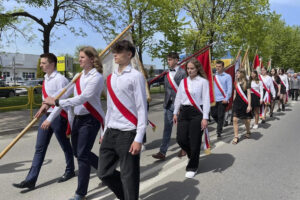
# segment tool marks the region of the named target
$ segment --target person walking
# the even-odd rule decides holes
[[[239,119],[243,120],[246,128],[246,132],[245,137],[249,139],[251,134],[250,129],[250,122],[252,118],[251,105],[251,86],[247,80],[246,78],[246,74],[244,70],[238,70],[237,73],[237,80],[235,83],[234,97],[233,104],[233,117],[234,135],[234,139],[232,140],[232,144],[237,144],[239,141],[238,129],[239,129],[238,125],[238,121]]]
[[[53,134],[54,133],[65,155],[66,165],[65,173],[58,179],[58,182],[62,182],[66,181],[75,176],[74,167],[74,163],[73,152],[70,140],[67,136],[68,125],[68,121],[67,116],[65,111],[58,107],[50,107],[47,105],[43,104],[37,113],[36,112],[35,118],[41,117],[37,135],[35,150],[31,168],[25,180],[20,183],[13,184],[14,187],[21,188],[25,188],[34,189],[38,178],[39,173],[43,164],[47,150],[49,144]],[[43,100],[47,98],[47,96],[54,96],[58,95],[63,88],[68,84],[68,80],[66,78],[56,71],[57,59],[55,55],[51,53],[47,53],[40,55],[40,66],[45,73],[44,80],[42,88],[42,98]],[[58,112],[58,115],[55,116],[51,113]],[[62,98],[66,98],[63,95]]]
[[[44,104],[53,105],[65,108],[67,107],[74,108],[74,112],[75,116],[72,128],[71,137],[72,145],[74,150],[74,154],[78,162],[78,182],[74,197],[70,198],[70,200],[85,200],[87,192],[90,176],[91,166],[96,169],[98,168],[98,156],[91,151],[95,142],[96,137],[101,126],[104,127],[104,112],[102,108],[100,99],[102,91],[104,87],[104,80],[102,74],[102,67],[98,53],[93,47],[88,46],[80,49],[79,52],[79,61],[80,67],[84,69],[79,79],[77,79],[76,84],[67,91],[67,97],[74,93],[74,97],[61,100],[56,100],[49,96],[44,102]]]
[[[259,116],[260,111],[260,107],[263,102],[263,86],[261,81],[259,80],[257,71],[253,71],[252,70],[250,79],[251,89],[251,104],[252,110],[255,116],[255,121],[253,127],[253,129],[257,129],[258,128]]]
[[[164,109],[164,125],[163,136],[159,151],[158,153],[152,155],[152,157],[159,160],[163,160],[166,158],[166,154],[169,146],[172,130],[173,125],[173,121],[174,103],[179,84],[180,84],[181,80],[185,78],[186,76],[186,71],[179,66],[177,64],[179,60],[179,55],[174,52],[170,52],[167,57],[167,61],[169,66],[169,70],[165,76],[164,82],[165,88]],[[185,152],[180,151],[178,154],[179,158],[180,157],[185,155]]]
[[[225,113],[225,110],[228,104],[230,98],[232,94],[232,79],[230,75],[224,72],[224,62],[222,61],[217,61],[216,64],[216,73],[214,77],[214,90],[216,102],[216,105],[211,108],[211,115],[216,122],[217,124],[217,137],[220,138],[223,130],[223,126]]]
[[[185,178],[193,178],[197,172],[199,163],[200,147],[201,147],[203,131],[207,128],[209,111],[210,109],[209,84],[205,73],[201,64],[196,58],[192,58],[187,64],[187,71],[189,76],[181,81],[179,86],[177,95],[176,95],[173,120],[175,124],[178,123],[177,128],[177,141],[179,145],[187,154],[189,159],[188,163],[186,167],[186,171]]]

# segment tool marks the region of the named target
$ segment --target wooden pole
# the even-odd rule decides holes
[[[247,55],[248,55],[249,47],[250,46],[248,46],[244,56],[243,60],[241,64],[241,65],[244,69],[245,60]],[[245,70],[246,70],[246,69],[245,68]]]
[[[129,25],[115,38],[104,50],[99,53],[99,57],[101,58],[114,44],[115,43],[134,25],[135,21],[134,21]]]

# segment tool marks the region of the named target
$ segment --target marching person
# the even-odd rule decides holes
[[[255,116],[255,121],[253,127],[253,129],[257,129],[258,128],[259,116],[260,111],[260,107],[263,102],[263,86],[261,81],[259,80],[257,71],[253,71],[252,70],[250,79],[251,89],[251,104],[252,110]]]
[[[18,188],[25,188],[34,189],[41,168],[44,160],[49,143],[54,132],[57,139],[61,147],[64,152],[67,166],[66,167],[64,175],[58,179],[58,182],[63,182],[75,176],[74,169],[74,162],[73,153],[70,141],[66,134],[68,129],[68,121],[63,114],[55,116],[49,115],[53,112],[61,113],[63,109],[56,107],[50,107],[46,105],[42,105],[38,112],[36,113],[35,118],[41,117],[37,135],[35,150],[31,168],[25,180],[18,184],[14,184],[12,185]],[[59,73],[56,70],[57,59],[55,55],[51,53],[46,53],[39,56],[41,57],[40,66],[45,74],[45,79],[43,83],[42,90],[42,99],[44,99],[48,96],[54,96],[58,95],[61,90],[68,84],[68,80],[63,76]]]
[[[163,104],[164,110],[164,126],[162,142],[158,153],[152,155],[153,158],[160,160],[164,160],[166,156],[166,153],[168,149],[172,131],[173,123],[174,102],[180,81],[186,77],[186,73],[184,69],[183,69],[179,66],[177,64],[179,60],[179,55],[174,52],[170,52],[167,57],[167,61],[169,66],[169,72],[166,74],[164,79],[165,91],[164,106]],[[185,154],[186,153],[181,150],[178,154],[179,157],[184,156]]]
[[[298,95],[300,94],[298,94],[300,87],[300,81],[297,77],[297,73],[296,72],[293,76],[293,77],[290,82],[291,83],[290,88],[292,99],[293,100],[297,101],[298,99]]]
[[[246,132],[245,137],[249,139],[251,134],[250,129],[250,122],[252,117],[251,106],[251,87],[249,83],[246,78],[246,74],[244,70],[238,70],[237,73],[237,80],[235,83],[235,87],[233,101],[233,117],[234,135],[234,139],[232,140],[232,144],[236,144],[239,142],[238,129],[239,129],[238,124],[238,119],[242,119],[244,122],[246,128]]]
[[[286,74],[285,75],[285,71],[282,67],[280,70],[279,68],[279,75],[281,83],[280,97],[280,101],[282,106],[282,111],[285,111],[285,105],[287,101],[288,98],[289,84],[288,78]]]
[[[44,104],[53,105],[60,107],[74,107],[74,112],[75,116],[72,128],[71,137],[75,157],[77,158],[79,170],[78,175],[78,184],[74,197],[69,200],[84,200],[87,192],[90,176],[91,166],[96,169],[98,168],[98,156],[91,152],[93,146],[98,132],[101,126],[104,127],[104,113],[102,109],[100,99],[102,91],[104,87],[104,80],[102,74],[102,66],[97,51],[92,47],[88,46],[80,49],[79,54],[79,63],[81,68],[83,68],[83,73],[77,80],[75,85],[67,91],[67,95],[74,94],[74,97],[61,100],[56,100],[49,96],[44,102]]]
[[[142,74],[133,68],[130,63],[135,54],[136,50],[132,43],[126,40],[115,42],[115,44],[112,48],[115,62],[119,65],[107,78],[107,112],[105,120],[106,124],[104,134],[101,138],[102,143],[100,149],[98,176],[115,194],[119,199],[126,200],[137,200],[139,196],[140,168],[140,154],[144,136],[147,125],[147,103],[145,85],[145,80]],[[120,165],[120,171],[115,170]]]
[[[174,105],[173,120],[175,124],[178,123],[177,130],[177,141],[180,147],[187,153],[189,160],[188,164],[186,168],[185,178],[193,178],[197,172],[199,161],[200,150],[202,139],[203,131],[207,128],[209,112],[210,108],[209,85],[206,75],[201,64],[196,58],[192,58],[187,64],[187,71],[189,76],[181,81],[179,86]]]
[[[278,102],[278,110],[276,111],[279,111],[280,107],[280,94],[281,86],[280,79],[277,73],[277,71],[274,67],[272,70],[271,68],[271,75],[275,91],[275,96],[276,96],[271,103],[270,117],[274,116],[273,115],[274,108],[277,100]]]
[[[271,104],[272,98],[275,99],[276,95],[274,86],[273,81],[271,77],[267,75],[267,70],[263,67],[261,70],[261,75],[259,75],[259,79],[262,81],[263,87],[263,92],[264,94],[263,99],[264,103],[262,105],[262,122],[260,123],[265,123],[266,117],[267,111],[268,113],[268,108]]]
[[[220,60],[216,62],[216,73],[214,77],[214,94],[215,92],[216,105],[211,108],[211,116],[213,117],[217,124],[217,137],[220,138],[223,130],[223,126],[225,113],[225,110],[228,104],[230,98],[232,94],[232,79],[230,75],[224,72],[224,62]]]

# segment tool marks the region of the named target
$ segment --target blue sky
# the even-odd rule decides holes
[[[66,53],[73,55],[77,46],[84,45],[90,45],[96,48],[105,48],[107,44],[102,38],[101,34],[94,32],[87,26],[83,24],[79,21],[73,21],[73,25],[80,26],[85,30],[89,37],[77,37],[72,34],[69,30],[63,27],[53,33],[61,39],[52,38],[52,42],[50,47],[50,51],[58,55]],[[300,11],[300,0],[270,0],[271,9],[282,15],[282,17],[288,25],[300,25]],[[21,36],[14,42],[0,50],[0,51],[11,52],[27,53],[32,54],[42,54],[41,32],[37,31],[38,26],[33,24],[33,30],[36,36],[36,38],[30,43],[26,42]],[[24,9],[29,11],[40,18],[48,19],[49,14],[47,13],[51,11],[41,9],[31,8]],[[159,59],[152,60],[150,56],[145,53],[143,56],[144,62],[146,64],[155,64],[157,68],[161,68],[162,64]],[[8,11],[15,7],[15,1],[9,1],[5,3],[5,7]]]

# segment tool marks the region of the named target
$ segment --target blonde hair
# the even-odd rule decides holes
[[[103,67],[99,57],[98,53],[95,48],[90,46],[87,46],[82,48],[81,47],[80,52],[84,52],[90,59],[93,59],[93,67],[97,69],[96,70],[100,73],[104,72],[103,71]]]

